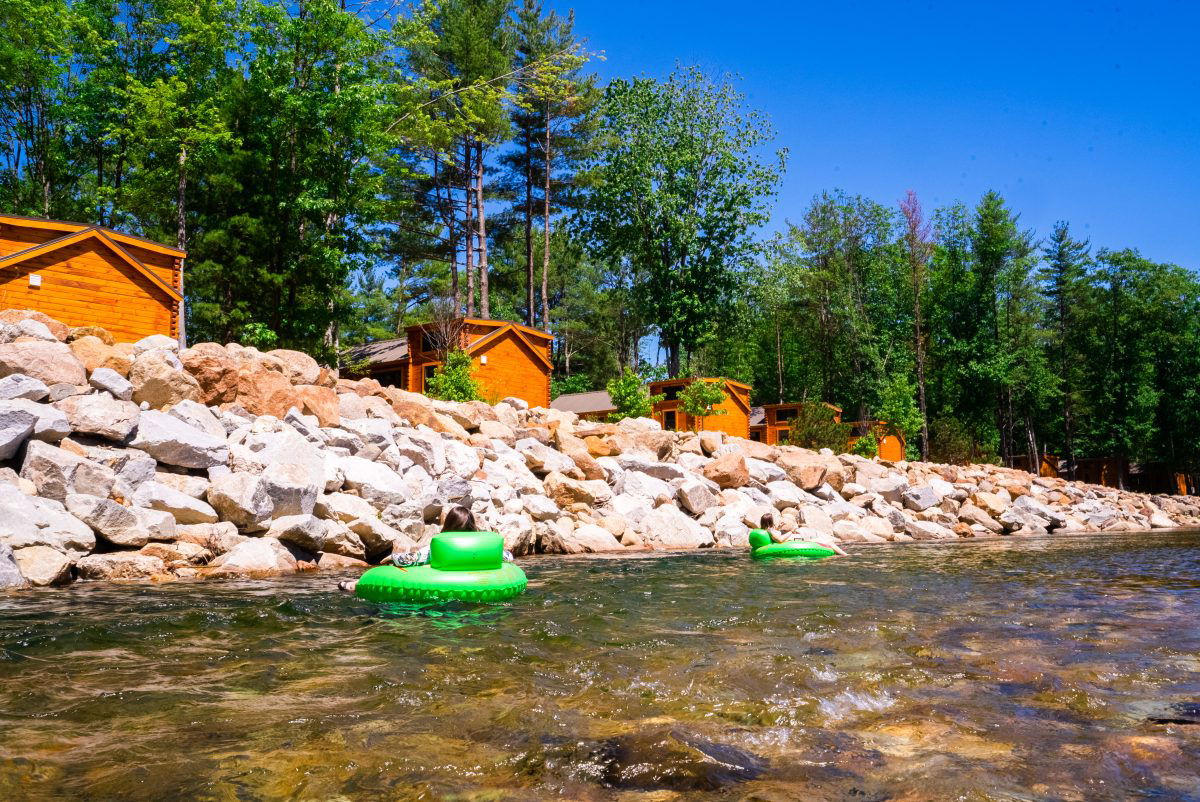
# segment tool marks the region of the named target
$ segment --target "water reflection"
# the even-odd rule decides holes
[[[82,586],[0,599],[0,799],[543,799],[705,799],[1054,799],[1200,799],[1200,536],[1173,534],[1051,539],[865,549],[852,559],[814,564],[754,563],[737,554],[708,553],[630,560],[543,559],[529,562],[530,592],[511,603],[492,607],[373,605],[338,592],[330,575],[275,581],[145,587]]]

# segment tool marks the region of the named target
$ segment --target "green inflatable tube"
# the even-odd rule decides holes
[[[376,602],[408,602],[451,601],[494,602],[513,598],[526,590],[527,577],[521,568],[503,560],[503,538],[495,532],[443,532],[432,539],[430,546],[430,564],[409,567],[377,566],[364,573],[357,583],[355,592],[359,597]]]
[[[837,552],[819,543],[808,541],[789,541],[781,543],[772,542],[770,535],[765,530],[755,529],[748,534],[751,547],[751,556],[756,559],[793,558],[791,559],[818,560],[834,556]]]

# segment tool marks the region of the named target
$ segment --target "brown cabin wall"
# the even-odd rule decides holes
[[[544,364],[533,355],[529,351],[513,332],[508,332],[483,346],[474,354],[475,360],[474,376],[480,384],[482,398],[490,403],[495,403],[504,397],[513,396],[523,399],[532,406],[548,407],[550,402],[550,376]],[[487,364],[482,364],[481,359],[487,356]]]
[[[716,414],[706,417],[703,422],[703,430],[724,432],[729,435],[744,438],[749,438],[749,406],[750,390],[742,386],[726,383],[726,398],[715,409],[724,410],[726,414]],[[654,419],[663,425],[666,412],[676,412],[676,431],[687,431],[700,428],[697,421],[682,411],[680,400],[665,400],[654,405]],[[650,387],[651,395],[661,394],[667,387],[685,387],[690,381],[677,381],[652,383]],[[731,396],[731,392],[741,400],[741,404]]]
[[[38,310],[70,326],[98,325],[106,329],[119,341],[131,342],[153,334],[177,335],[177,304],[147,278],[94,239],[67,246],[0,269],[0,307]],[[37,273],[42,279],[41,287],[29,287],[29,273]],[[168,272],[167,283],[173,286],[178,280]],[[37,235],[44,233],[39,229],[19,229]]]

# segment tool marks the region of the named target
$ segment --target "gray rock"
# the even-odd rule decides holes
[[[523,511],[536,521],[543,521],[555,519],[561,515],[561,511],[557,504],[546,496],[535,494],[525,494],[520,497]]]
[[[938,524],[929,521],[909,520],[904,525],[905,533],[916,540],[954,539],[957,537],[954,532]]]
[[[13,324],[19,336],[29,337],[40,340],[50,342],[58,342],[58,339],[53,335],[45,324],[37,320],[31,319],[26,319]]]
[[[898,503],[902,501],[902,497],[909,484],[906,479],[897,475],[880,477],[871,477],[867,486],[870,491],[878,494],[888,501]]]
[[[142,527],[140,521],[131,510],[111,500],[82,494],[69,494],[66,499],[67,511],[88,525],[105,540],[117,546],[139,548],[149,542],[150,538],[148,531]]]
[[[790,481],[772,481],[766,484],[766,491],[773,505],[780,510],[792,507],[798,507],[805,503],[807,494]]]
[[[0,400],[24,399],[36,402],[45,399],[49,392],[47,386],[40,380],[19,373],[15,373],[0,379]]]
[[[123,581],[147,579],[157,574],[163,574],[167,571],[165,563],[160,557],[144,554],[125,552],[94,554],[81,558],[76,565],[81,579],[90,580]]]
[[[93,370],[89,378],[89,384],[96,389],[107,392],[119,400],[131,401],[133,392],[133,386],[126,378],[110,368],[101,367]]]
[[[834,522],[828,512],[816,505],[804,505],[799,508],[799,522],[805,526],[827,534],[832,534],[834,530]]]
[[[1025,495],[1014,500],[1012,507],[1019,510],[1035,515],[1051,528],[1060,528],[1066,525],[1067,521],[1066,515],[1038,501],[1031,496]]]
[[[151,410],[142,413],[138,425],[137,432],[130,445],[149,454],[161,463],[187,468],[204,468],[227,463],[229,459],[229,450],[224,440],[220,439],[165,413]]]
[[[623,494],[637,496],[652,501],[663,499],[673,499],[676,491],[665,481],[644,472],[634,471],[627,471],[621,484]]]
[[[939,504],[941,500],[939,496],[930,488],[926,486],[912,487],[902,493],[902,498],[904,506],[912,510],[919,512],[926,510]]]
[[[344,493],[332,493],[318,498],[314,507],[314,514],[325,520],[337,520],[347,523],[358,518],[368,518],[375,517],[377,513],[376,509],[368,502],[356,495]]]
[[[279,464],[261,476],[261,485],[271,504],[271,517],[276,518],[295,515],[311,515],[317,499],[324,485],[312,482],[308,473],[302,465]]]
[[[602,527],[594,524],[585,524],[575,527],[570,535],[561,539],[564,553],[591,553],[621,551],[625,548],[609,531]]]
[[[75,432],[92,435],[119,442],[124,441],[138,424],[140,412],[137,406],[131,402],[118,400],[104,391],[90,395],[73,396],[55,403],[54,406],[65,414]]]
[[[36,545],[14,550],[14,559],[23,577],[34,587],[43,587],[66,584],[71,581],[71,560],[64,553],[47,546]]]
[[[717,500],[715,496],[704,482],[693,478],[682,480],[676,491],[677,498],[682,508],[694,515],[700,515],[715,504]]]
[[[569,457],[553,448],[542,443],[532,438],[523,438],[516,441],[515,448],[524,458],[528,468],[536,474],[548,474],[553,472],[564,473],[573,473],[576,469],[575,462]]]
[[[689,477],[687,471],[674,464],[649,461],[634,455],[619,455],[617,460],[623,470],[639,472],[663,481],[668,482],[673,479],[680,479]]]
[[[31,439],[47,442],[58,442],[72,433],[72,429],[66,415],[53,406],[25,399],[13,399],[4,403],[9,406],[22,409],[34,415],[35,421]]]
[[[354,519],[347,524],[347,528],[358,537],[367,555],[372,559],[379,559],[388,554],[412,549],[416,544],[412,534],[414,527],[409,524],[406,528],[410,531],[406,532],[392,527],[372,515]],[[325,550],[329,550],[328,539]],[[423,520],[419,521],[423,527]]]
[[[666,550],[700,548],[715,545],[712,533],[672,505],[663,505],[651,511],[640,523],[646,541],[652,548]]]
[[[116,474],[110,468],[90,461],[57,447],[35,440],[29,442],[21,472],[22,477],[31,481],[41,496],[63,502],[69,494],[80,493],[102,497],[108,496],[116,480]]]
[[[367,556],[367,551],[363,541],[356,532],[341,522],[321,522],[326,524],[326,534],[322,543],[322,553],[334,554],[361,560],[365,560]]]
[[[210,505],[175,489],[151,480],[140,485],[135,492],[133,502],[136,506],[168,512],[173,515],[178,524],[191,524],[214,523],[218,521],[217,513]]]
[[[22,589],[29,584],[21,573],[11,548],[4,542],[0,540],[0,592],[8,590]]]
[[[135,356],[153,350],[165,350],[174,353],[178,353],[179,349],[179,342],[174,338],[160,334],[154,334],[139,340],[133,344]]]
[[[175,404],[168,410],[167,414],[207,434],[218,441],[224,442],[226,438],[226,432],[224,426],[218,418],[209,408],[198,402],[188,399],[184,399]]]
[[[261,531],[268,528],[273,506],[272,500],[264,487],[262,476],[243,472],[232,472],[212,481],[208,486],[206,496],[209,503],[216,511],[222,520],[231,522],[243,531]]]
[[[279,540],[271,537],[249,538],[212,560],[206,573],[214,577],[264,576],[294,573],[298,570],[297,560]]]
[[[163,471],[156,471],[153,480],[200,500],[206,500],[207,492],[210,482],[207,478],[193,475]]]
[[[306,482],[327,488],[326,460],[320,448],[288,425],[279,422],[278,430],[263,432],[248,431],[230,436],[230,466],[233,470],[265,474],[282,464],[299,466],[307,475]]]
[[[273,538],[308,552],[315,553],[322,551],[327,531],[327,523],[310,514],[298,514],[281,517],[272,521],[267,537]]]
[[[16,405],[11,401],[0,401],[0,460],[6,460],[13,457],[34,431],[37,418],[33,413]]]
[[[409,491],[401,476],[384,465],[358,457],[345,457],[337,459],[337,465],[343,473],[345,486],[355,491],[379,510],[389,505],[402,502],[409,496]]]
[[[139,524],[147,531],[151,542],[170,542],[176,540],[177,532],[175,517],[167,511],[138,507],[131,507],[130,510],[138,520]]]
[[[48,385],[48,396],[47,400],[52,403],[75,396],[88,394],[93,390],[89,385],[61,382]]]

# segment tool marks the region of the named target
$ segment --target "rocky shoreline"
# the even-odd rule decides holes
[[[827,535],[848,543],[876,543],[1055,533],[1135,531],[1200,526],[1200,501],[1190,497],[1150,496],[1052,479],[989,465],[958,466],[887,462],[786,446],[774,447],[713,432],[666,432],[646,418],[605,425],[519,401],[447,403],[364,380],[345,380],[300,352],[203,343],[181,351],[173,339],[158,335],[127,345],[95,327],[71,328],[38,312],[0,311],[0,589],[57,586],[77,580],[169,580],[268,575],[362,567],[431,538],[445,505],[465,504],[519,556],[747,546],[748,531],[766,511],[775,511],[784,531],[802,536]]]

